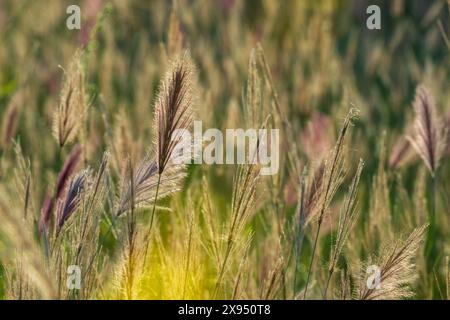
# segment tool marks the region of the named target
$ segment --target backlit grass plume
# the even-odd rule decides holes
[[[443,123],[437,113],[436,107],[434,99],[428,89],[425,86],[421,85],[416,90],[415,98],[413,105],[416,116],[414,124],[414,134],[408,138],[408,139],[413,147],[422,159],[432,175],[434,176],[439,165],[439,162],[445,150],[446,144],[446,134]]]
[[[46,193],[41,211],[41,213],[39,229],[41,233],[48,228],[51,221],[53,210],[55,203],[57,204],[60,199],[63,195],[67,185],[69,182],[71,177],[74,173],[80,161],[82,151],[81,146],[77,144],[73,148],[67,157],[60,172],[59,172],[54,191],[50,189]]]
[[[193,106],[194,101],[193,80],[194,69],[189,57],[186,53],[182,58],[175,60],[161,83],[158,97],[155,107],[154,125],[155,141],[155,157],[148,152],[136,169],[132,181],[128,178],[123,179],[123,187],[116,215],[120,215],[130,209],[130,204],[132,200],[136,206],[153,204],[150,227],[153,222],[155,203],[158,197],[163,197],[178,190],[181,182],[185,175],[184,157],[175,151],[191,150],[191,139],[183,139],[182,129],[190,130],[192,124],[194,111]],[[132,189],[134,193],[134,199],[131,200]]]
[[[416,277],[415,266],[413,262],[414,258],[428,226],[424,225],[413,230],[406,240],[393,243],[382,249],[381,253],[378,259],[373,263],[380,268],[380,281],[379,286],[374,285],[368,286],[365,272],[363,272],[363,276],[360,280],[358,291],[358,298],[364,300],[389,299],[398,299],[410,297],[413,293],[410,286]]]
[[[182,137],[182,133],[178,129],[191,129],[194,112],[193,106],[194,100],[193,75],[193,66],[187,54],[180,59],[174,61],[172,66],[166,75],[160,86],[158,98],[155,107],[154,126],[154,130],[156,137],[156,149],[157,171],[160,176],[163,173],[170,160],[174,150]]]
[[[131,209],[132,200],[136,207],[151,207],[155,198],[157,187],[158,189],[158,198],[160,199],[180,190],[183,178],[187,175],[183,165],[173,164],[167,166],[160,179],[158,188],[158,173],[156,159],[148,152],[141,161],[134,171],[134,176],[133,180],[129,179],[123,179],[121,190],[121,194],[115,214],[119,216]],[[124,177],[130,174],[125,172]],[[125,168],[126,172],[129,169]]]
[[[83,171],[75,175],[71,181],[63,201],[58,204],[58,208],[56,217],[57,219],[57,232],[60,231],[64,224],[77,209],[80,203],[82,195],[87,186],[88,182],[90,178],[89,171],[83,169]]]
[[[157,200],[179,190],[182,181],[186,174],[185,165],[187,159],[191,157],[192,143],[190,136],[186,137],[185,133],[191,130],[194,112],[193,107],[195,98],[194,85],[194,68],[188,54],[186,53],[182,57],[175,60],[161,82],[158,97],[155,105],[154,124],[155,145],[154,147],[155,153],[153,157],[149,151],[133,173],[126,169],[123,175],[121,193],[116,212],[116,217],[129,210],[134,211],[135,206],[152,205],[149,224],[145,233],[144,242],[145,253],[142,260],[145,265],[155,213]],[[129,164],[127,168],[132,168]]]
[[[68,69],[64,71],[64,80],[61,91],[60,101],[57,109],[54,114],[53,123],[53,135],[61,147],[73,141],[77,135],[80,128],[84,120],[86,105],[86,100],[84,78],[84,72],[81,62],[82,52],[77,50],[70,64]]]
[[[178,157],[175,166],[176,167],[184,168],[182,159],[179,154],[174,154],[175,148],[181,151],[192,148],[190,139],[183,139],[183,130],[189,130],[192,125],[194,111],[193,106],[195,94],[193,84],[194,68],[187,52],[183,57],[175,60],[160,85],[158,98],[155,107],[154,124],[156,156],[157,172],[158,177],[153,205],[148,232],[148,237],[152,229],[157,198],[163,175],[169,164],[173,163],[175,157]],[[186,143],[187,140],[188,145],[179,145]]]

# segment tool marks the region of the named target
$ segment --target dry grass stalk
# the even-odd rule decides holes
[[[114,118],[114,125],[113,129],[110,129],[111,133],[109,139],[108,148],[111,152],[112,156],[111,163],[115,171],[120,175],[123,163],[123,159],[129,157],[134,160],[136,155],[138,154],[139,147],[138,144],[133,136],[133,127],[132,122],[130,118],[130,114],[126,112],[126,108],[122,106],[117,113]]]
[[[9,241],[9,249],[12,259],[18,259],[20,264],[24,269],[17,271],[20,273],[25,272],[18,279],[19,282],[9,283],[11,290],[8,290],[10,294],[18,293],[19,295],[10,298],[19,299],[25,298],[29,299],[38,297],[46,299],[52,299],[56,297],[56,291],[48,273],[44,260],[39,247],[34,238],[33,233],[27,225],[23,223],[23,219],[14,208],[14,207],[0,199],[0,215],[2,222],[0,227],[2,231],[7,237]],[[37,291],[37,296],[34,296],[34,291],[31,292],[32,296],[22,297],[19,293],[15,291],[15,286],[23,287],[22,281],[31,281]],[[3,189],[1,195],[5,196],[6,192]],[[8,272],[15,272],[11,270]]]
[[[382,240],[392,239],[394,235],[392,228],[392,223],[389,193],[388,176],[386,170],[386,149],[385,147],[386,135],[383,133],[377,148],[379,156],[377,172],[373,179],[371,187],[371,194],[373,195],[370,199],[368,231],[366,235],[367,240],[366,245],[370,252],[375,249],[377,244]]]
[[[77,50],[69,66],[68,70],[64,72],[64,81],[61,92],[60,102],[58,108],[54,114],[53,125],[53,134],[61,148],[66,144],[72,142],[77,135],[84,121],[86,109],[86,99],[83,68],[81,64],[82,52]]]
[[[260,166],[257,164],[248,164],[239,165],[234,180],[231,210],[231,218],[226,240],[226,249],[222,260],[219,265],[215,288],[213,298],[217,297],[218,292],[222,283],[223,277],[226,270],[228,261],[232,252],[236,249],[238,237],[242,232],[252,213],[253,213],[256,189],[259,180]],[[255,156],[258,151],[255,149]]]
[[[244,285],[246,281],[248,281],[249,266],[248,259],[248,246],[247,246],[241,260],[239,264],[239,266],[235,280],[233,292],[231,299],[234,300],[240,300],[244,293],[244,289],[242,288]]]
[[[203,175],[201,188],[202,192],[201,196],[202,202],[201,212],[205,223],[206,233],[205,231],[204,247],[206,248],[208,255],[212,258],[215,265],[219,265],[221,261],[221,253],[223,248],[221,246],[222,243],[221,238],[220,226],[216,218],[217,214],[210,195],[210,187],[208,183],[207,178]]]
[[[231,204],[231,218],[226,238],[226,249],[218,268],[218,273],[213,298],[217,297],[227,266],[230,256],[237,247],[239,238],[243,231],[254,210],[256,189],[260,175],[260,165],[255,161],[250,161],[247,164],[239,165],[234,178],[233,189],[233,194]],[[259,149],[259,141],[254,152],[255,153],[249,157],[256,157]]]
[[[246,225],[254,211],[256,190],[260,176],[260,166],[256,160],[259,152],[260,144],[260,137],[258,137],[256,148],[249,151],[249,161],[245,164],[239,165],[234,178],[233,187],[233,192],[231,206],[231,217],[226,235],[226,241],[224,254],[218,264],[218,271],[215,288],[214,289],[213,298],[217,297],[225,274],[230,257],[238,248],[240,244],[247,242],[247,245],[243,245],[244,248],[249,244],[246,239],[241,236]],[[247,100],[245,104],[245,115],[246,125],[264,128],[267,126],[270,116],[262,123],[258,115],[260,116],[259,108],[260,102],[260,81],[257,72],[254,52],[252,52],[249,64],[249,78],[247,84]],[[219,251],[216,244],[215,250]]]
[[[413,198],[415,202],[413,202],[415,215],[415,225],[422,225],[426,223],[427,219],[427,201],[426,197],[427,177],[427,170],[424,166],[417,172],[417,182],[415,186],[414,194]]]
[[[294,260],[295,258],[294,267],[293,292],[293,297],[296,298],[297,273],[298,274],[299,265],[301,254],[301,250],[305,233],[306,219],[305,199],[306,181],[305,177],[306,173],[306,168],[300,179],[300,184],[298,200],[296,219],[294,233],[294,243],[293,247],[295,251],[294,252]]]
[[[17,191],[18,197],[21,201],[21,205],[20,205],[23,209],[23,214],[28,223],[34,223],[36,218],[34,215],[35,209],[34,204],[34,200],[32,194],[33,187],[32,184],[32,180],[31,163],[30,159],[25,157],[22,151],[22,149],[19,143],[14,143],[14,149],[16,165],[14,169],[15,186]]]
[[[322,161],[315,169],[312,175],[309,175],[309,180],[307,184],[307,189],[305,192],[305,199],[304,203],[305,209],[305,226],[309,224],[313,219],[316,215],[320,206],[320,202],[321,192],[323,188],[325,168],[325,163]]]
[[[127,299],[133,299],[134,288],[135,284],[135,278],[136,268],[138,263],[137,236],[137,226],[135,214],[134,193],[134,186],[135,184],[133,180],[134,178],[133,169],[130,158],[128,161],[128,179],[130,180],[131,194],[130,196],[131,200],[131,204],[130,213],[126,216],[127,220],[127,247],[125,251],[126,255],[125,273],[125,279],[124,277],[125,284],[124,286]]]
[[[272,95],[275,108],[275,113],[281,121],[281,128],[282,132],[285,137],[284,142],[286,150],[288,150],[287,155],[287,160],[293,175],[297,177],[301,175],[296,160],[299,158],[299,152],[296,143],[289,143],[291,137],[294,136],[292,126],[288,119],[287,113],[282,109],[277,90],[274,83],[272,74],[263,49],[260,43],[258,43],[256,50],[257,55],[259,63],[262,69],[265,80],[269,87],[271,95]]]
[[[357,110],[351,109],[345,119],[333,151],[325,161],[324,170],[323,184],[321,184],[322,189],[317,193],[320,197],[317,202],[320,203],[319,210],[317,210],[317,229],[314,242],[312,254],[308,271],[308,275],[303,296],[304,300],[307,294],[308,286],[313,264],[318,240],[322,223],[325,216],[328,211],[329,206],[338,188],[342,183],[345,173],[343,153],[345,140],[352,120],[356,115]]]
[[[267,278],[263,281],[263,285],[261,288],[260,299],[267,300],[273,300],[280,289],[282,280],[283,271],[285,267],[285,264],[282,257],[279,257],[274,263],[274,265],[268,274]]]
[[[357,219],[358,213],[355,209],[355,205],[357,194],[357,190],[362,171],[364,164],[362,160],[360,159],[356,172],[346,197],[344,206],[341,210],[339,217],[339,220],[336,238],[334,241],[334,245],[332,249],[328,272],[328,276],[324,293],[324,298],[327,299],[327,291],[339,258],[343,249],[351,229],[354,225]]]
[[[255,50],[252,50],[249,63],[247,84],[246,95],[245,111],[246,125],[251,128],[256,128],[260,127],[261,121],[260,116],[263,112],[260,112],[261,106],[261,80],[258,73],[256,55]]]
[[[346,300],[351,297],[351,276],[352,275],[348,274],[347,269],[346,269],[341,272],[340,283],[340,285],[337,292],[337,299],[340,300]]]
[[[182,228],[187,231],[187,237],[183,242],[186,249],[186,253],[184,255],[183,285],[182,292],[182,299],[186,299],[188,293],[193,285],[193,281],[195,281],[191,274],[193,270],[192,262],[195,261],[197,249],[197,245],[199,242],[198,236],[199,232],[198,227],[198,218],[196,212],[198,211],[194,208],[193,197],[189,191],[187,198],[185,209],[185,215],[181,218],[187,221]]]

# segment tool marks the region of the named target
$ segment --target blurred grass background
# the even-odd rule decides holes
[[[0,123],[4,132],[14,102],[17,109],[13,138],[19,142],[25,155],[31,159],[34,176],[33,202],[38,213],[48,186],[53,182],[69,149],[60,153],[51,133],[52,115],[58,101],[63,72],[58,66],[67,67],[77,48],[84,47],[86,51],[85,65],[91,102],[88,113],[85,158],[86,163],[98,163],[104,150],[112,150],[113,168],[119,173],[122,159],[129,153],[137,160],[152,141],[152,108],[158,85],[171,54],[180,49],[189,49],[199,74],[200,102],[197,107],[199,117],[206,127],[226,128],[243,127],[239,114],[251,50],[260,42],[265,51],[285,113],[299,136],[289,137],[298,143],[299,149],[303,150],[302,130],[318,113],[329,119],[324,129],[332,142],[350,105],[356,106],[361,112],[349,145],[357,158],[363,158],[365,163],[359,196],[360,220],[368,219],[373,197],[373,181],[379,167],[382,152],[389,154],[396,140],[405,134],[414,114],[411,106],[416,86],[423,82],[431,89],[442,117],[449,117],[449,52],[444,35],[449,29],[449,4],[443,0],[406,0],[378,1],[356,0],[274,1],[269,0],[159,1],[76,1],[81,7],[82,27],[80,31],[66,29],[66,8],[75,1],[0,1]],[[389,195],[393,224],[402,232],[410,230],[402,223],[404,215],[418,215],[413,212],[418,175],[423,165],[417,158],[400,168],[389,172]],[[449,254],[449,213],[444,199],[438,207],[442,228],[435,268],[423,276],[417,287],[415,298],[441,298],[439,286],[445,287],[443,258]],[[225,214],[231,196],[233,171],[222,165],[206,169],[219,213]],[[372,3],[381,7],[382,30],[367,30],[365,9]],[[11,141],[2,140],[0,180],[13,168]],[[442,161],[440,182],[448,186],[450,174],[447,155]],[[200,169],[191,166],[186,188],[200,178]],[[289,185],[282,187],[291,215],[296,205],[289,202]],[[161,216],[161,229],[170,228],[169,217]],[[255,230],[263,230],[264,221],[252,221]],[[329,243],[322,243],[323,257],[327,255]],[[306,264],[310,244],[307,240],[304,256]],[[264,237],[256,231],[255,242]],[[119,141],[127,141],[125,145],[112,146]],[[369,253],[361,251],[359,257],[366,257]],[[306,153],[303,161],[311,160]],[[443,199],[450,196],[444,191]]]

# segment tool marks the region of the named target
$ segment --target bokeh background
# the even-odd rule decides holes
[[[360,181],[357,208],[360,217],[348,240],[344,258],[340,260],[339,269],[346,270],[382,250],[383,245],[410,233],[412,229],[426,222],[431,199],[436,197],[436,217],[440,230],[435,234],[433,255],[417,254],[412,299],[448,299],[448,263],[450,232],[448,149],[441,160],[436,195],[431,190],[432,180],[420,158],[410,147],[398,162],[395,158],[395,148],[410,133],[415,114],[412,105],[416,88],[421,83],[427,86],[435,100],[438,117],[443,123],[450,123],[449,60],[449,3],[443,0],[393,0],[389,1],[343,0],[296,0],[131,1],[16,1],[0,0],[0,184],[11,190],[17,161],[15,151],[20,144],[24,158],[29,159],[32,174],[31,207],[37,225],[48,187],[53,185],[73,145],[80,143],[83,149],[83,166],[97,166],[106,150],[110,152],[109,166],[113,183],[121,177],[124,159],[130,157],[136,164],[153,142],[153,112],[159,84],[174,54],[188,50],[198,73],[197,119],[202,119],[204,128],[245,128],[243,117],[250,56],[259,43],[263,48],[284,117],[291,123],[291,135],[282,137],[299,148],[297,164],[300,169],[315,162],[333,146],[346,114],[351,107],[359,108],[359,116],[350,130],[346,163],[352,173],[360,157],[366,163]],[[166,255],[168,259],[159,259],[134,295],[126,296],[121,289],[115,290],[114,267],[105,267],[101,290],[91,296],[106,298],[213,298],[215,272],[214,263],[204,262],[202,235],[206,233],[199,202],[206,178],[218,225],[226,224],[232,196],[235,166],[198,166],[192,165],[181,193],[161,202],[172,210],[157,216],[162,251],[157,255]],[[296,298],[306,283],[306,271],[300,271],[293,289],[285,284],[292,276],[291,266],[277,266],[277,258],[284,255],[290,241],[287,235],[298,204],[298,178],[285,164],[276,183],[268,183],[259,191],[256,211],[247,224],[244,233],[252,234],[247,271],[247,286],[243,286],[240,298]],[[53,116],[59,102],[64,73],[76,51],[84,49],[83,66],[86,78],[87,112],[82,135],[62,149],[52,135]],[[310,298],[318,298],[325,278],[332,240],[337,226],[337,215],[347,187],[338,192],[320,239]],[[198,244],[192,282],[197,282],[186,295],[180,296],[188,228],[185,210],[199,215]],[[121,241],[107,232],[103,224],[100,239],[114,266]],[[0,248],[5,255],[0,260],[0,297],[8,298],[6,280],[10,246],[6,240]],[[77,2],[81,9],[81,30],[67,30],[66,7]],[[368,30],[366,9],[372,3],[381,7],[381,30]],[[310,261],[314,231],[312,224],[306,234],[300,261],[306,267]],[[261,112],[273,109],[274,99],[262,73]],[[232,298],[235,279],[231,270],[220,298]],[[257,286],[273,276],[274,271],[281,274],[276,279],[277,289],[263,295],[268,289]],[[340,290],[340,273],[333,285],[333,293]],[[238,271],[240,263],[237,257],[232,262]],[[282,159],[289,152],[281,146]],[[118,191],[111,188],[111,200]],[[379,216],[385,217],[384,222],[378,224]],[[352,182],[350,174],[345,184]]]

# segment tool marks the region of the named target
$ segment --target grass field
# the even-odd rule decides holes
[[[81,30],[67,28],[69,0],[25,1],[0,0],[0,299],[450,299],[450,64],[450,3],[444,0],[407,0],[377,1],[355,0],[274,1],[270,0],[76,1],[81,10]],[[227,129],[277,129],[281,138],[275,149],[280,164],[275,174],[263,174],[263,164],[249,161],[236,164],[179,164],[175,157],[180,148],[206,150],[208,142],[184,141],[176,129],[194,130],[194,122],[200,120],[204,131],[212,127],[225,134]],[[366,7],[376,3],[381,10],[381,30],[368,30]],[[263,149],[258,135],[256,151]]]

